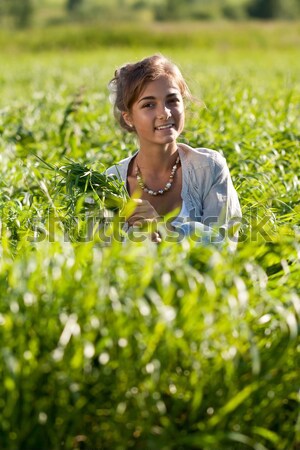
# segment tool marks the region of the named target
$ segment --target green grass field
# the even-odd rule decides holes
[[[299,176],[300,172],[300,88],[299,24],[223,24],[147,29],[113,28],[109,31],[97,27],[36,30],[16,34],[1,33],[0,114],[0,343],[0,447],[9,450],[107,449],[200,450],[298,450],[300,446],[299,390],[300,234]],[[178,62],[196,100],[188,105],[186,128],[181,140],[197,147],[204,146],[220,151],[226,157],[244,211],[238,249],[234,254],[211,245],[197,245],[192,239],[156,245],[150,242],[122,242],[109,232],[105,243],[101,233],[87,234],[91,224],[83,211],[82,199],[58,188],[59,179],[38,157],[50,164],[61,166],[70,158],[100,171],[136,150],[135,140],[121,133],[114,121],[106,87],[117,65],[143,57],[158,51]],[[89,217],[105,215],[102,203]]]

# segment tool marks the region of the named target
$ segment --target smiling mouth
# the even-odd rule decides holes
[[[165,124],[167,125],[162,125],[154,128],[157,130],[162,130],[169,129],[174,127],[174,124]]]

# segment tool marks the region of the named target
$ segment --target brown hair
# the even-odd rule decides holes
[[[111,94],[110,97],[113,103],[115,117],[123,128],[131,132],[135,130],[128,126],[123,117],[121,112],[129,112],[133,104],[145,87],[148,82],[153,81],[163,76],[166,76],[173,79],[178,86],[181,94],[183,98],[190,98],[190,91],[178,67],[172,62],[160,54],[155,54],[136,63],[129,63],[124,65],[115,71],[114,78],[110,81],[108,86]]]

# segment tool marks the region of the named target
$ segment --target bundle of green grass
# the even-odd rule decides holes
[[[115,211],[122,208],[129,197],[123,183],[116,177],[93,169],[79,162],[66,158],[67,164],[60,166],[53,165],[39,158],[45,165],[49,169],[54,173],[57,178],[56,191],[60,192],[62,189],[71,201],[71,205],[83,196],[93,197],[94,199],[99,200],[102,206],[107,209]]]

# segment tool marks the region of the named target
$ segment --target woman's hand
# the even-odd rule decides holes
[[[137,223],[143,224],[151,222],[155,221],[154,220],[159,218],[159,216],[157,212],[153,206],[151,205],[149,201],[140,199],[132,199],[132,200],[136,205],[136,206],[133,212],[127,220],[130,226],[131,226]]]
[[[159,215],[155,209],[150,203],[149,201],[141,199],[131,199],[131,206],[129,209],[134,206],[134,211],[127,219],[129,227],[137,227],[145,230],[150,233],[151,239],[154,242],[161,242],[161,238],[159,233],[157,230],[157,222],[159,218]]]

